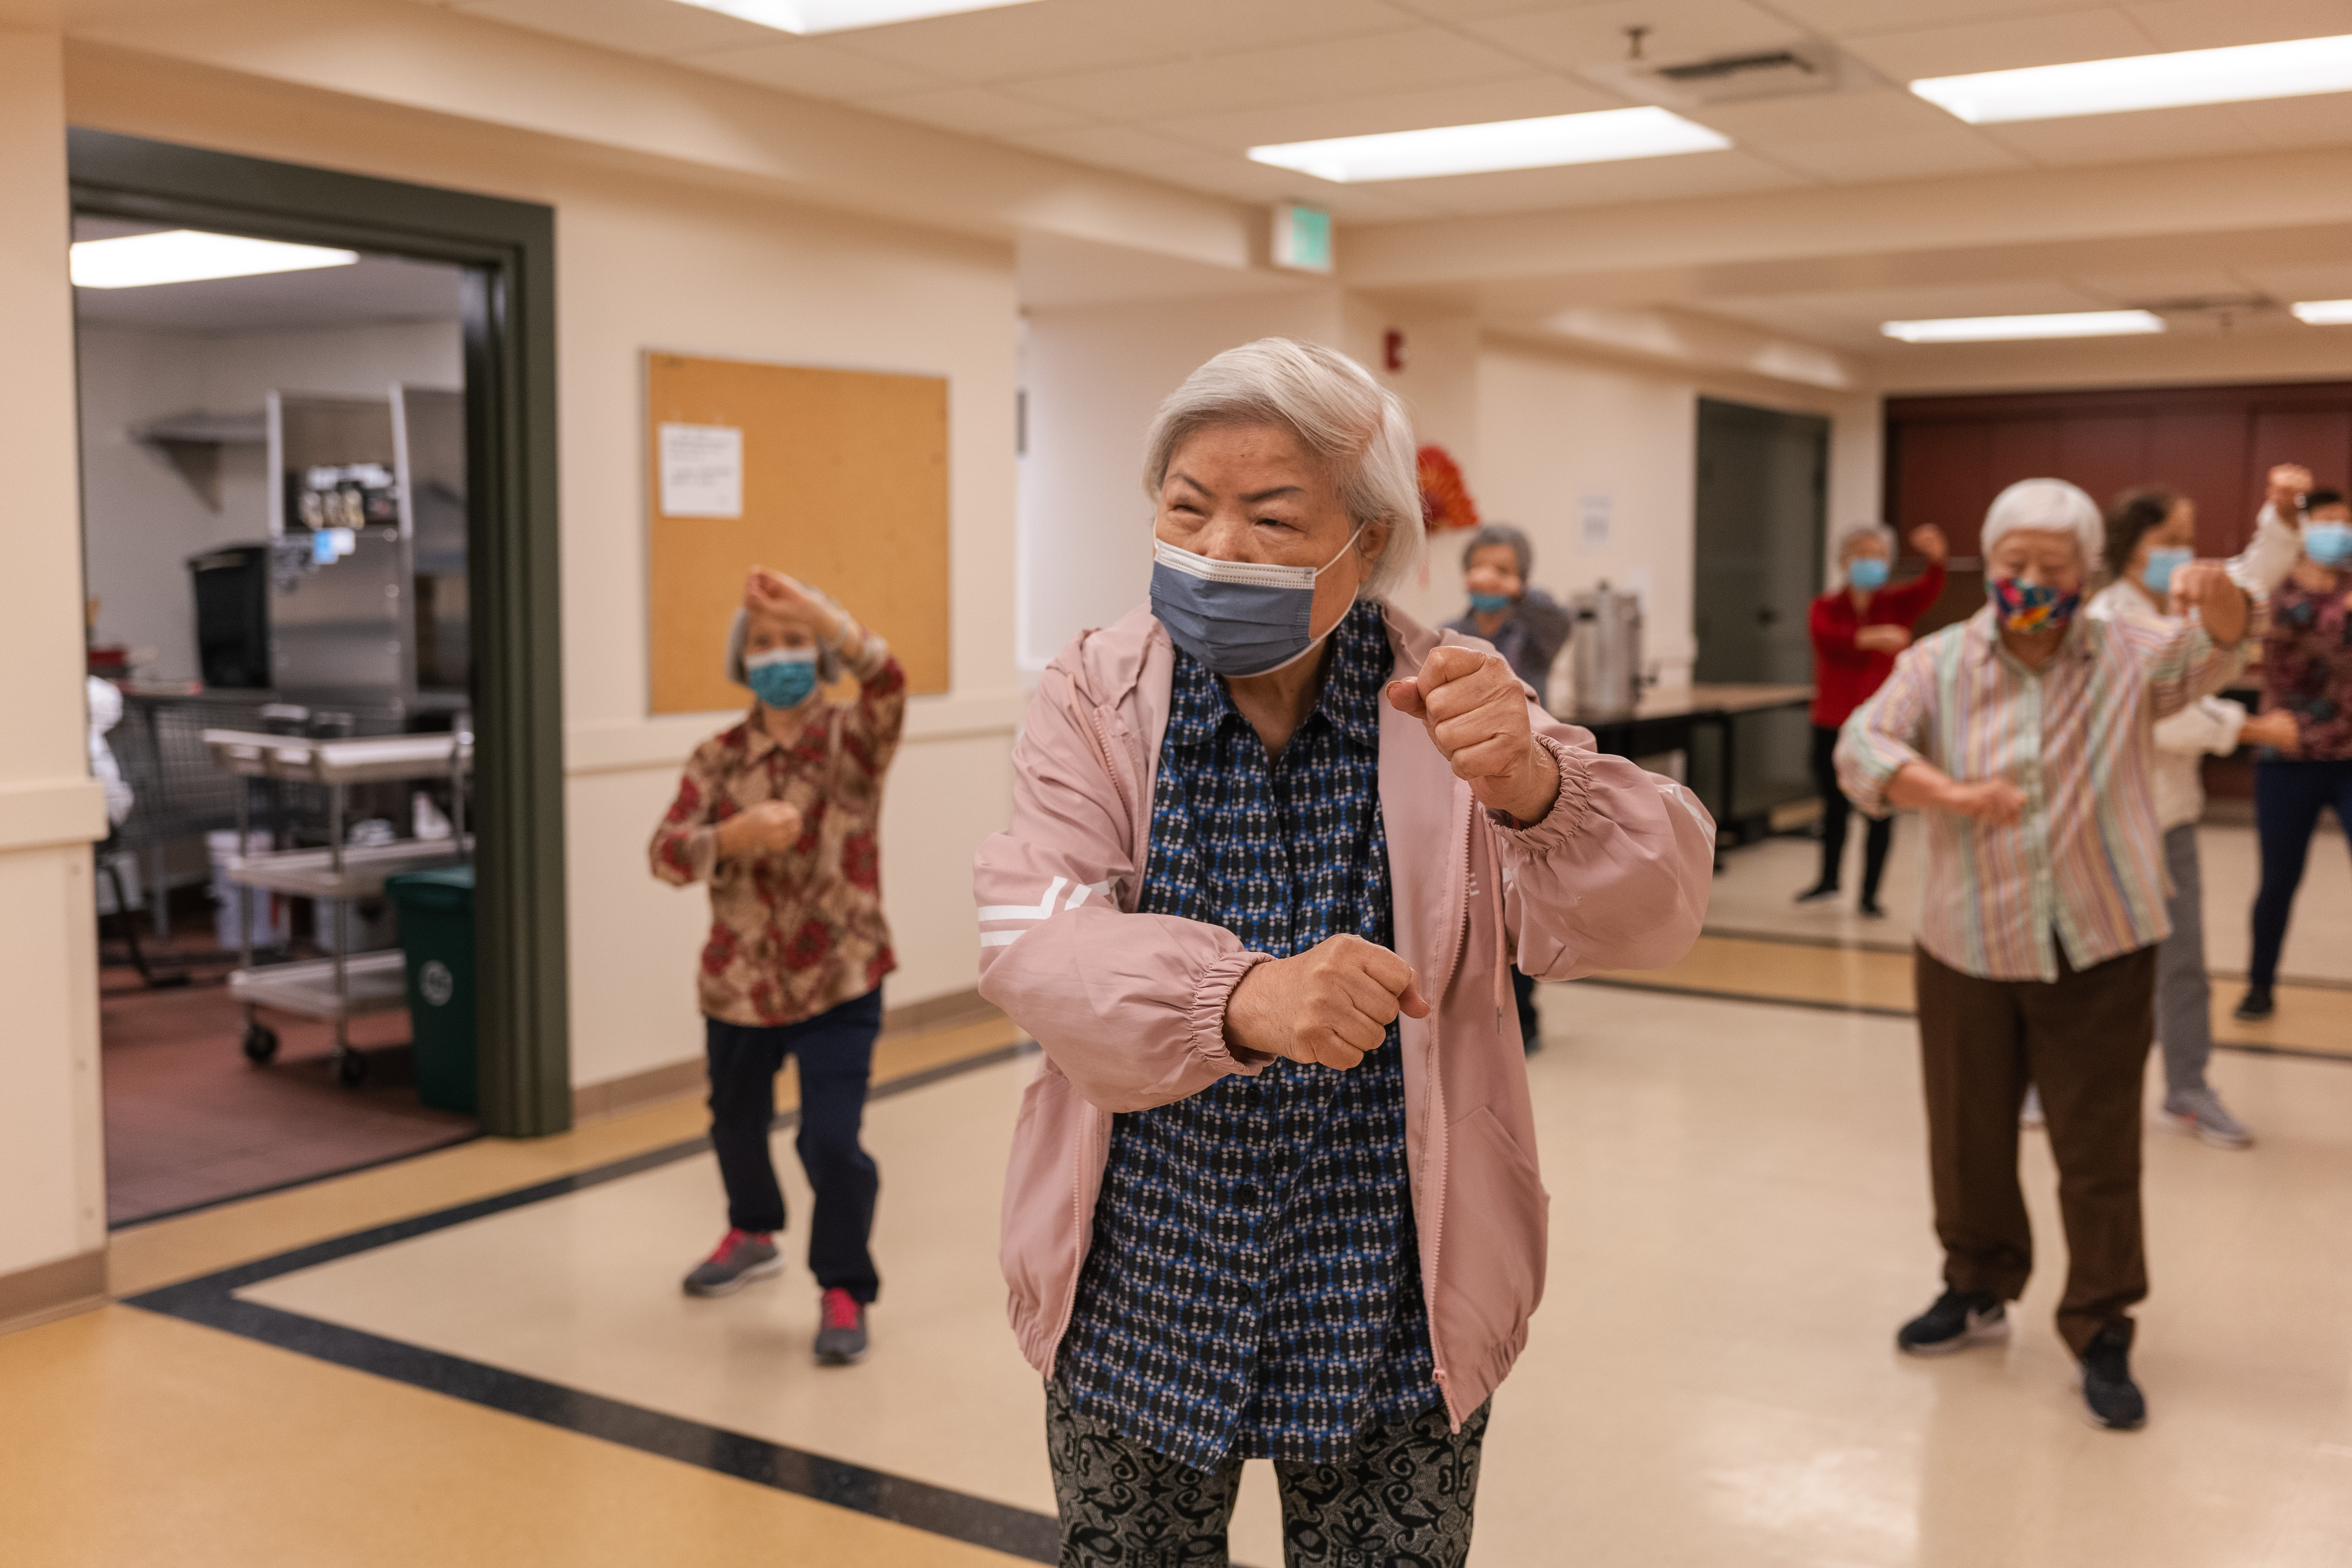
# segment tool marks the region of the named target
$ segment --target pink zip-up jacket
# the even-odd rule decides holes
[[[1557,722],[1529,702],[1533,731],[1559,760],[1559,791],[1549,815],[1523,831],[1498,826],[1413,719],[1381,700],[1379,791],[1390,854],[1395,942],[1433,1007],[1426,1020],[1401,1019],[1408,1159],[1436,1376],[1454,1427],[1486,1401],[1520,1352],[1544,1284],[1549,1201],[1538,1171],[1530,1097],[1507,963],[1545,980],[1668,964],[1685,955],[1699,931],[1711,881],[1714,824],[1694,797],[1673,781],[1594,750],[1590,732]],[[1255,1074],[1271,1059],[1229,1049],[1223,1031],[1227,998],[1250,968],[1269,959],[1217,925],[1135,911],[1148,862],[1154,779],[1170,707],[1174,657],[1167,633],[1145,607],[1108,628],[1081,634],[1043,675],[1016,748],[1013,822],[981,846],[974,870],[982,942],[980,992],[1041,1043],[1045,1058],[1019,1110],[1003,1201],[1001,1253],[1012,1323],[1025,1358],[1047,1377],[1072,1311],[1108,1152],[1113,1115],[1174,1102],[1230,1074]],[[1423,627],[1391,606],[1384,613],[1398,679],[1413,677],[1433,647],[1486,643]]]

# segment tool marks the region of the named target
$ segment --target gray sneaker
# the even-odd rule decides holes
[[[2168,1093],[2163,1104],[2161,1121],[2181,1133],[2193,1135],[2212,1147],[2241,1151],[2252,1145],[2252,1136],[2222,1105],[2214,1090],[2206,1086],[2196,1089]]]
[[[814,1358],[821,1365],[848,1365],[864,1357],[868,1346],[865,1306],[855,1300],[847,1290],[833,1287],[823,1291],[820,1306],[820,1326],[814,1342]]]
[[[780,1276],[783,1268],[779,1252],[767,1235],[730,1228],[711,1255],[693,1269],[682,1281],[686,1294],[700,1297],[717,1297],[731,1293],[752,1280]]]
[[[2042,1130],[2046,1124],[2046,1119],[2038,1088],[2034,1085],[2029,1085],[2020,1110],[2020,1126],[2026,1130]]]

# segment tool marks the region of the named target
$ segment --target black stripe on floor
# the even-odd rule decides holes
[[[262,1281],[643,1173],[705,1152],[709,1140],[698,1137],[541,1184],[344,1236],[130,1298],[127,1304],[509,1414],[1034,1562],[1055,1563],[1059,1555],[1059,1527],[1055,1518],[592,1394],[242,1299],[236,1292]],[[1013,1058],[1036,1048],[1024,1043],[875,1084],[868,1099],[887,1098]],[[779,1131],[795,1124],[795,1113],[777,1117]]]

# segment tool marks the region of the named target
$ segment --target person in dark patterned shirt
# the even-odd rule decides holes
[[[1512,963],[1548,978],[1674,961],[1696,934],[1708,885],[1713,825],[1680,785],[1593,751],[1589,735],[1550,720],[1491,647],[1417,625],[1381,596],[1412,570],[1423,545],[1411,426],[1398,400],[1349,359],[1318,344],[1269,338],[1213,358],[1162,405],[1147,445],[1145,488],[1156,503],[1151,600],[1110,627],[1083,633],[1045,672],[1015,751],[1014,821],[975,857],[982,990],[1044,1047],[1013,1133],[1002,1247],[1014,1332],[1043,1377],[1065,1568],[1223,1563],[1237,1479],[1248,1458],[1274,1460],[1289,1564],[1463,1564],[1467,1555],[1489,1396],[1517,1356],[1541,1289],[1548,1236],[1525,1062],[1506,976]]]
[[[717,1296],[782,1272],[772,1234],[784,1226],[784,1206],[769,1149],[774,1077],[788,1054],[798,1059],[802,1120],[795,1145],[814,1193],[808,1258],[822,1290],[816,1358],[828,1365],[856,1361],[866,1349],[866,1309],[879,1290],[868,1242],[879,1176],[858,1140],[872,1053],[881,1017],[880,983],[897,965],[881,905],[877,836],[882,782],[898,742],[907,690],[902,670],[885,645],[820,592],[773,571],[755,569],[729,640],[728,677],[756,693],[746,720],[698,746],[648,850],[654,874],[675,886],[708,883],[714,919],[698,973],[710,1080],[711,1135],[728,1199],[730,1228],[715,1251],[685,1278],[688,1295]],[[844,673],[856,678],[855,699],[836,702],[826,689]]]

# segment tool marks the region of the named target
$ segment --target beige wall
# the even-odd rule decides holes
[[[0,618],[0,994],[8,998],[0,1055],[0,1277],[96,1249],[104,1240],[98,1100],[95,946],[88,841],[104,833],[102,801],[88,775],[76,486],[73,378],[60,55],[55,36],[0,30],[0,343],[6,343],[8,374],[0,379],[0,471],[9,475],[0,523],[8,558],[9,611]]]
[[[693,1057],[701,1048],[691,977],[707,911],[700,895],[658,885],[645,870],[645,843],[692,744],[732,716],[646,720],[642,354],[649,349],[945,375],[950,378],[953,691],[917,700],[885,808],[884,884],[903,965],[886,994],[893,1005],[969,988],[976,951],[969,893],[970,849],[1008,815],[1005,758],[1019,710],[1012,652],[1013,407],[1016,315],[1011,246],[674,182],[573,156],[543,139],[183,68],[159,78],[134,62],[110,71],[102,61],[76,67],[70,111],[74,122],[245,153],[543,202],[556,208],[572,1046],[574,1086],[588,1086]]]

